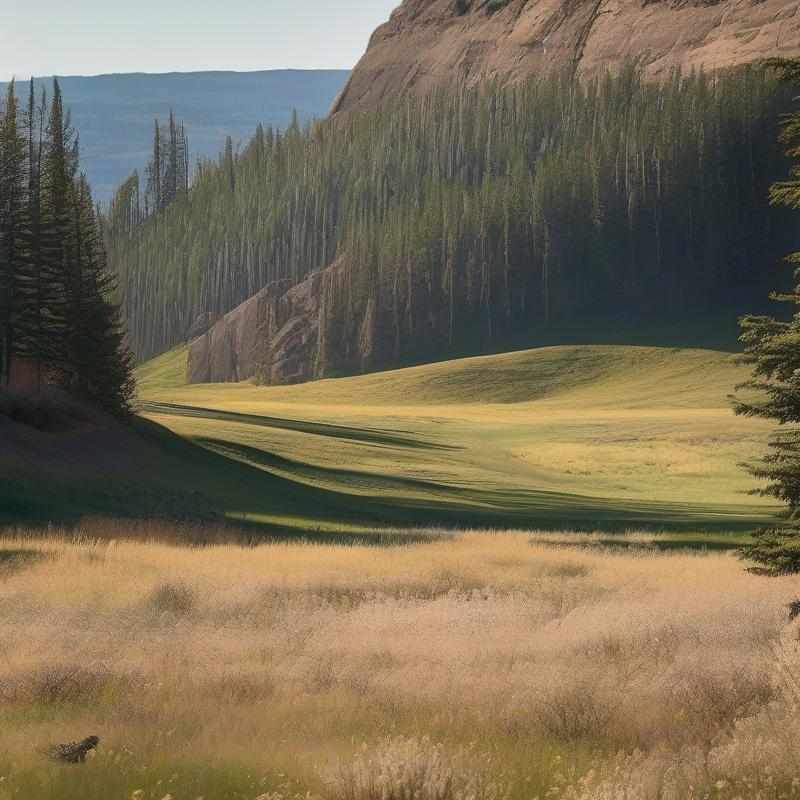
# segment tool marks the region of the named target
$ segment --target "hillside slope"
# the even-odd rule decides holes
[[[368,533],[369,515],[352,510],[344,497],[271,474],[175,434],[149,420],[138,418],[123,422],[91,407],[63,396],[23,399],[0,393],[0,524],[26,524],[73,523],[86,517],[173,520],[192,520],[214,526],[236,520],[241,528],[252,522],[255,535],[301,535],[307,538]],[[158,380],[176,381],[175,370],[150,373]]]
[[[336,112],[355,105],[372,106],[394,90],[425,90],[457,76],[469,80],[479,77],[498,77],[511,82],[561,66],[574,66],[580,73],[591,74],[616,67],[627,58],[641,60],[652,78],[662,78],[675,68],[719,69],[779,54],[791,55],[800,49],[800,7],[792,0],[650,0],[583,0],[405,0],[387,23],[375,32],[366,53],[353,72],[335,107]]]
[[[774,515],[774,505],[743,494],[753,483],[738,465],[763,449],[767,429],[763,424],[733,417],[727,395],[747,374],[734,355],[715,351],[615,345],[573,345],[465,359],[296,386],[257,387],[251,384],[186,385],[184,347],[140,369],[140,390],[146,413],[158,422],[208,448],[310,490],[325,491],[351,510],[380,524],[435,523],[505,526],[568,526],[618,528],[640,525],[671,529],[746,529]],[[313,496],[298,514],[316,513]]]
[[[253,377],[274,385],[483,353],[539,346],[590,322],[600,327],[606,318],[621,326],[641,317],[669,317],[723,308],[738,292],[746,309],[784,279],[783,257],[797,239],[798,219],[767,204],[769,185],[785,174],[776,120],[792,99],[767,71],[744,68],[711,79],[697,74],[656,88],[633,69],[597,85],[583,86],[567,74],[505,90],[487,83],[383,105],[377,111],[343,115],[272,147],[255,140],[233,167],[232,192],[220,191],[219,175],[210,173],[185,202],[172,205],[168,226],[145,224],[119,252],[134,339],[141,358],[191,338],[190,373],[192,382],[219,382]]]

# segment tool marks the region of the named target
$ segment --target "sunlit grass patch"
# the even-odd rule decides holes
[[[379,741],[371,748],[366,747],[349,762],[339,763],[324,774],[325,784],[334,800],[433,800],[460,800],[467,797],[476,800],[504,800],[508,795],[508,789],[500,780],[492,777],[491,756],[462,748],[453,753],[448,752],[441,744],[432,742],[427,738],[390,738]]]
[[[766,499],[746,495],[753,483],[738,465],[765,447],[767,428],[758,422],[734,418],[727,396],[748,371],[729,353],[704,350],[608,345],[552,347],[466,359],[295,386],[259,387],[248,383],[188,386],[174,376],[183,353],[175,353],[141,368],[147,413],[183,436],[271,475],[295,482],[308,500],[258,517],[297,529],[307,523],[310,503],[338,522],[384,524],[388,527],[436,522],[467,527],[492,525],[596,528],[745,529],[772,518],[777,508]],[[333,492],[345,507],[344,520],[331,496],[313,491]]]

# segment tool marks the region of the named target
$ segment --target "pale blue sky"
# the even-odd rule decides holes
[[[158,72],[212,70],[255,70],[279,68],[351,68],[362,54],[375,27],[386,19],[400,0],[230,0],[219,2],[200,0],[35,0],[5,3],[0,28],[0,80],[33,75],[90,75],[114,72]]]

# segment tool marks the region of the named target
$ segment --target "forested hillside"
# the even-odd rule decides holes
[[[229,134],[237,142],[248,142],[258,123],[288,126],[294,108],[303,120],[325,115],[349,75],[347,70],[272,70],[253,72],[207,72],[156,74],[139,73],[64,77],[59,81],[67,105],[71,108],[74,126],[80,133],[82,167],[86,171],[96,199],[106,205],[117,187],[134,168],[141,168],[148,155],[155,117],[166,118],[172,108],[185,122],[191,145],[190,156],[192,165],[196,158],[216,158]],[[35,85],[37,92],[50,88],[52,78],[36,78]],[[8,85],[0,81],[0,91],[5,91]]]
[[[765,71],[750,66],[714,75],[674,75],[662,86],[646,82],[632,65],[618,75],[582,84],[565,73],[507,88],[487,82],[471,87],[453,85],[364,112],[342,114],[303,128],[295,123],[285,131],[261,130],[239,156],[229,149],[218,164],[205,166],[187,194],[130,231],[131,185],[116,199],[108,225],[114,264],[119,271],[138,358],[143,359],[183,341],[198,315],[225,313],[276,278],[296,283],[330,264],[318,310],[319,334],[312,344],[317,374],[363,369],[375,364],[485,347],[512,334],[517,341],[553,325],[608,313],[624,315],[686,305],[713,306],[726,290],[759,284],[785,252],[793,221],[766,203],[769,184],[787,168],[776,139],[779,113],[789,105],[787,91]]]

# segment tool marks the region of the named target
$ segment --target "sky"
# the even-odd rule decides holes
[[[284,68],[352,68],[363,53],[374,28],[389,17],[398,0],[179,0],[35,0],[31,3],[17,2],[5,4],[0,29],[0,80],[38,76],[92,75],[121,72],[158,72],[217,70],[247,71]]]

